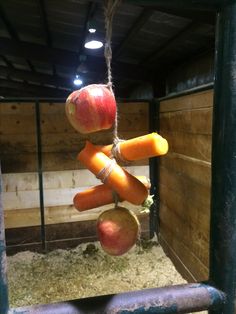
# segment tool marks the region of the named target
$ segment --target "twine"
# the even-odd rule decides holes
[[[107,82],[106,87],[110,90],[114,97],[113,85],[112,80],[112,71],[111,67],[112,55],[111,41],[112,35],[112,24],[114,15],[116,10],[118,6],[121,2],[121,0],[104,0],[104,4],[105,26],[106,34],[105,36],[104,55],[106,61],[107,69]],[[116,109],[116,114],[113,129],[113,143],[112,154],[115,158],[119,158],[121,161],[121,156],[119,147],[118,143],[121,141],[118,136],[118,114]],[[97,176],[103,183],[106,181],[113,169],[116,164],[116,160],[112,158],[111,162],[100,171]],[[112,192],[114,204],[116,208],[118,206],[119,198],[118,194],[113,190]]]
[[[111,64],[112,56],[111,40],[112,36],[112,24],[114,15],[116,10],[118,6],[121,2],[121,0],[105,0],[104,3],[105,3],[104,7],[105,23],[105,28],[106,32],[104,50],[104,54],[106,62],[107,68],[107,72],[108,78],[107,87],[112,93],[114,95],[113,89],[112,76]],[[118,133],[117,128],[118,130],[118,115],[116,110],[115,122],[114,120],[113,137],[113,142],[118,141],[119,141]]]
[[[132,162],[128,160],[122,155],[120,148],[120,143],[124,141],[125,140],[119,139],[116,143],[116,140],[113,144],[111,151],[112,157],[113,157],[118,161],[125,162],[123,163],[128,164]]]
[[[96,177],[96,178],[101,180],[103,184],[104,183],[105,183],[109,176],[113,170],[116,164],[116,160],[115,159],[111,159],[106,166],[99,171]]]

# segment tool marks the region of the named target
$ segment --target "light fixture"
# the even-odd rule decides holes
[[[96,30],[95,28],[90,28],[88,29],[89,33],[87,37],[86,36],[84,47],[88,49],[98,49],[102,47],[103,45],[102,41],[101,41],[95,36]]]
[[[83,82],[79,77],[77,74],[73,82],[75,84],[73,85],[79,86],[83,84]]]

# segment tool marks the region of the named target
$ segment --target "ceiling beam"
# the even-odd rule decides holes
[[[67,67],[74,68],[75,64],[77,64],[78,58],[78,53],[70,51],[61,49],[51,48],[36,44],[32,44],[20,41],[20,42],[3,38],[0,38],[0,50],[2,54],[20,57],[25,58],[29,58],[32,60],[36,60],[47,63],[53,63]],[[112,65],[113,67],[113,73],[120,77],[124,77],[136,80],[144,81],[149,78],[150,70],[137,65],[133,65],[126,63],[114,61]],[[94,73],[106,73],[106,66],[104,57],[87,56],[87,65],[89,72]]]
[[[71,91],[72,90],[62,90],[54,88],[38,86],[36,85],[25,83],[10,81],[2,79],[0,79],[0,96],[11,96],[10,94],[6,95],[7,94],[3,94],[4,89],[10,90],[14,90],[14,95],[18,90],[21,95],[22,95],[22,91],[24,91],[26,95],[30,93],[31,93],[36,96],[40,96],[43,97],[47,96],[58,97],[65,97],[69,95]]]
[[[124,0],[128,3],[135,5],[146,7],[152,7],[150,6],[160,5],[166,8],[177,9],[187,9],[201,11],[216,11],[223,6],[230,4],[231,0],[196,0],[198,1],[192,0],[180,0],[182,1],[176,0]]]
[[[9,76],[13,78],[29,81],[42,84],[46,84],[56,86],[63,87],[72,88],[72,78],[64,78],[57,75],[53,76],[53,75],[44,74],[37,72],[37,73],[29,71],[15,69],[15,68],[6,67],[4,66],[0,66],[0,73],[6,77]]]
[[[150,18],[153,13],[153,11],[149,9],[143,9],[143,10],[134,23],[124,38],[121,42],[114,50],[113,55],[113,59],[115,59],[121,54],[124,49],[137,34],[143,26]]]
[[[4,23],[7,30],[12,39],[19,41],[19,37],[18,34],[12,24],[9,20],[3,9],[1,5],[0,6],[0,17]],[[26,61],[29,67],[32,71],[35,71],[34,67],[31,62],[27,59]]]
[[[171,37],[167,39],[167,41],[160,47],[159,47],[154,51],[143,59],[140,63],[140,65],[144,66],[148,64],[152,64],[153,66],[153,63],[157,64],[158,59],[162,57],[166,52],[168,50],[172,47],[176,45],[179,41],[181,39],[192,32],[198,27],[199,27],[199,22],[193,21],[192,21],[186,25],[186,26]]]
[[[188,9],[170,8],[169,7],[167,8],[163,6],[159,5],[154,5],[150,7],[147,8],[152,9],[152,10],[168,14],[175,16],[192,20],[195,20],[201,23],[203,23],[209,25],[215,25],[216,21],[216,12],[214,11],[206,12],[204,11],[200,13],[197,11]]]

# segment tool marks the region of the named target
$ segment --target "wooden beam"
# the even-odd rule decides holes
[[[150,64],[157,63],[158,59],[164,55],[166,51],[177,44],[179,40],[186,36],[187,34],[191,34],[191,32],[195,30],[198,26],[199,28],[199,22],[193,21],[192,21],[189,23],[182,29],[174,35],[168,39],[167,40],[161,47],[159,47],[149,55],[143,59],[140,63],[140,65]]]
[[[6,28],[8,32],[11,37],[12,38],[16,40],[19,40],[18,34],[15,29],[12,25],[5,13],[5,12],[1,5],[0,6],[0,17],[5,25]]]
[[[188,9],[170,8],[169,7],[167,8],[158,4],[147,8],[168,14],[175,16],[176,16],[187,19],[199,21],[197,22],[202,23],[210,25],[215,25],[216,21],[216,12],[206,12],[204,11],[200,13],[197,11]]]
[[[196,1],[182,0],[181,1],[177,0],[146,0],[126,0],[126,2],[135,5],[146,7],[151,7],[156,5],[157,4],[162,6],[166,8],[178,9],[182,10],[183,9],[187,9],[199,11],[216,11],[223,6],[224,6],[233,1],[229,0],[200,0]]]
[[[8,67],[0,66],[0,73],[5,76],[7,77],[8,75],[14,78],[29,81],[38,83],[42,84],[46,84],[55,86],[71,88],[72,86],[72,76],[71,79],[67,78],[61,77],[57,75],[52,75],[44,74],[37,72],[26,71]]]
[[[31,95],[43,97],[47,96],[56,97],[66,97],[72,91],[70,90],[60,90],[55,88],[45,87],[29,84],[1,79],[0,80],[0,94],[5,97],[8,96],[12,96],[12,94],[6,94],[6,91],[8,91],[12,90],[19,91],[21,95],[26,95],[30,94]],[[16,93],[14,92],[14,94],[18,94]],[[21,92],[24,91],[24,93]]]
[[[41,45],[36,44],[32,44],[20,41],[20,42],[15,41],[4,38],[0,38],[0,49],[1,53],[14,56],[25,58],[25,59],[30,58],[30,60],[36,60],[47,63],[53,63],[68,67],[74,68],[78,61],[78,55],[76,52],[60,49],[55,48],[51,48]],[[114,61],[113,66],[113,73],[118,77],[124,77],[136,80],[143,81],[147,80],[150,75],[150,69],[146,69],[141,66],[132,65],[127,63]],[[91,56],[87,56],[87,64],[89,72],[102,73],[106,74],[106,66],[104,57]]]
[[[143,10],[134,23],[128,32],[125,37],[121,42],[115,49],[113,53],[113,59],[116,59],[122,52],[127,45],[132,39],[133,37],[137,35],[137,34],[143,26],[149,19],[153,13],[153,11],[149,9],[143,9]]]

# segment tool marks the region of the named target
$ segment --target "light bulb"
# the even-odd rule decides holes
[[[100,41],[96,40],[92,40],[90,41],[85,43],[84,47],[88,49],[97,49],[102,47],[103,45],[104,44]]]
[[[73,82],[74,84],[74,85],[78,86],[83,84],[83,82],[79,77],[77,74]]]

